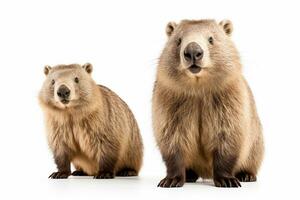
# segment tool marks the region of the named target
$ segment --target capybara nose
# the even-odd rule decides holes
[[[67,99],[70,95],[70,90],[67,86],[63,85],[61,85],[58,90],[57,93],[58,96],[63,99]]]
[[[203,53],[204,53],[201,47],[196,42],[193,42],[189,43],[186,47],[184,51],[184,57],[187,62],[195,63],[196,62],[202,59],[203,57]]]

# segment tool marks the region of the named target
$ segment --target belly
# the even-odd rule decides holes
[[[76,170],[81,170],[88,174],[89,175],[96,175],[98,173],[99,167],[99,163],[98,163],[94,160],[89,159],[87,156],[81,155],[75,155],[71,162],[74,166]]]

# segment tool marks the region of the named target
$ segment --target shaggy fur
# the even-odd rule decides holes
[[[213,20],[200,20],[196,21],[184,20],[178,25],[173,22],[168,24],[166,31],[169,38],[160,58],[157,70],[157,76],[153,93],[153,124],[156,140],[167,168],[167,176],[159,183],[159,187],[180,187],[186,182],[195,182],[199,176],[203,178],[213,178],[215,185],[219,187],[240,187],[239,181],[254,181],[262,160],[264,151],[261,125],[257,114],[254,100],[251,91],[242,75],[239,55],[230,37],[232,30],[232,24],[226,20],[218,24]],[[198,74],[189,73],[187,64],[183,60],[183,54],[186,44],[196,41],[204,51],[204,55],[200,63],[196,63],[202,68]]]
[[[132,113],[124,101],[123,101],[113,92],[104,86],[96,85],[90,75],[93,67],[89,64],[82,66],[75,64],[71,65],[60,65],[53,68],[46,66],[44,71],[47,77],[41,90],[39,98],[41,106],[45,114],[47,133],[49,145],[54,155],[54,159],[59,171],[50,175],[51,178],[66,178],[71,174],[70,163],[73,164],[76,170],[72,175],[91,175],[97,178],[112,178],[116,175],[123,176],[131,176],[138,175],[142,163],[143,147],[137,123]],[[57,100],[57,89],[62,84],[67,85],[71,91],[70,101],[67,105],[63,104]]]

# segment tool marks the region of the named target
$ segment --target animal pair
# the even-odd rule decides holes
[[[218,23],[214,20],[184,20],[177,24],[173,22],[168,23],[166,30],[168,40],[159,60],[153,95],[153,125],[155,137],[167,168],[167,176],[159,183],[159,187],[181,187],[186,182],[195,182],[199,177],[206,178],[212,178],[216,187],[240,187],[240,181],[255,181],[263,156],[264,147],[260,121],[258,117],[252,92],[242,74],[242,67],[237,49],[231,39],[233,27],[231,21],[225,20]],[[92,64],[79,65],[73,64],[53,67],[46,66],[44,71],[47,76],[41,91],[39,99],[45,114],[49,145],[53,152],[58,171],[52,174],[50,178],[66,178],[71,175],[70,162],[74,165],[76,170],[72,175],[91,175],[97,178],[112,178],[116,175],[123,176],[132,176],[137,175],[141,167],[143,154],[143,146],[136,120],[127,105],[113,92],[106,87],[97,85],[90,76],[92,69]]]

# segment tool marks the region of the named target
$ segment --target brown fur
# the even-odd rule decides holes
[[[95,176],[95,178],[113,178],[115,174],[122,175],[137,175],[141,167],[143,151],[143,147],[138,127],[135,118],[125,102],[120,99],[114,92],[103,86],[97,86],[90,76],[92,69],[91,65],[82,66],[75,64],[70,65],[60,65],[53,68],[46,66],[45,71],[47,77],[39,96],[41,106],[45,114],[47,133],[49,145],[54,154],[54,158],[58,168],[58,172],[51,175],[52,178],[67,178],[70,174],[70,163],[73,164],[76,170],[73,174],[86,174]],[[73,100],[65,107],[55,100],[54,96],[56,85],[50,86],[53,78],[57,84],[64,82],[73,85],[71,92],[76,93]],[[79,78],[79,84],[72,82],[75,76]]]
[[[222,21],[219,25],[213,20],[202,20],[194,21],[184,20],[178,25],[174,23],[169,23],[166,31],[169,39],[161,56],[157,70],[157,76],[153,93],[153,123],[155,135],[157,142],[167,167],[167,177],[160,182],[159,187],[175,187],[182,186],[185,181],[196,181],[199,176],[203,178],[213,178],[216,186],[227,187],[240,187],[239,181],[251,181],[255,179],[262,160],[264,150],[261,126],[256,110],[254,101],[251,91],[242,75],[239,55],[233,43],[229,37],[232,31],[232,24],[228,21]],[[195,32],[207,57],[203,59],[201,65],[202,69],[200,73],[195,75],[188,72],[181,58],[181,45],[185,39]],[[212,45],[205,41],[208,37],[213,37],[214,41]]]

